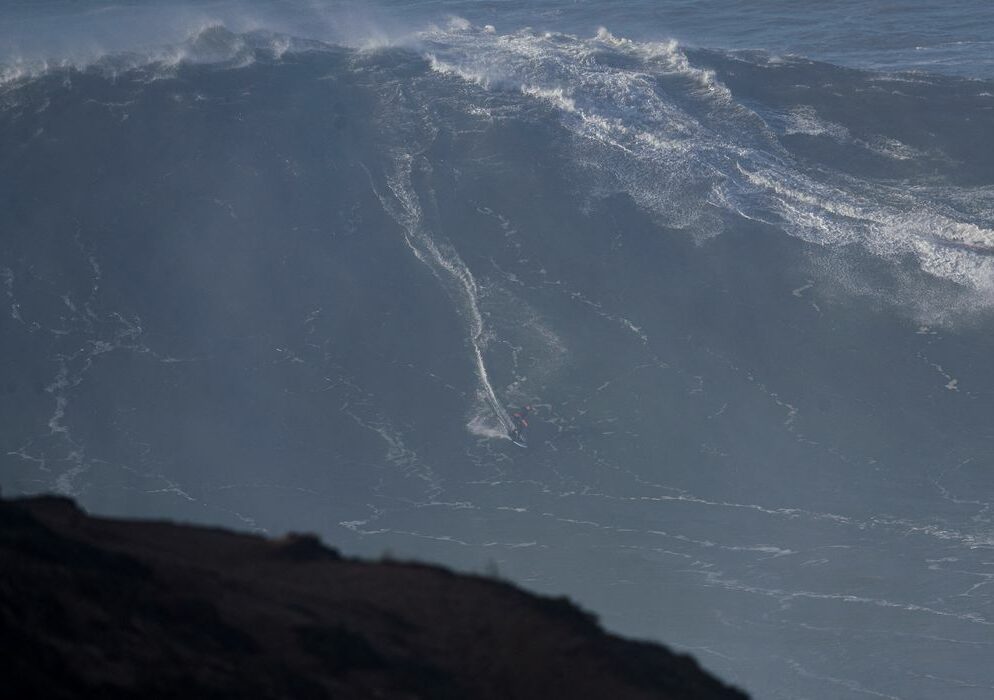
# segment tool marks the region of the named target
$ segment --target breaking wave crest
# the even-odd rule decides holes
[[[941,188],[896,184],[843,174],[826,162],[815,168],[796,160],[764,117],[737,99],[712,71],[695,65],[675,42],[645,43],[616,37],[603,28],[592,38],[526,30],[507,35],[457,22],[423,32],[424,54],[433,72],[472,83],[490,92],[513,92],[548,106],[574,138],[576,161],[595,176],[600,191],[624,191],[665,226],[687,230],[702,239],[718,234],[727,224],[727,213],[773,224],[791,235],[830,249],[856,244],[879,258],[898,261],[911,257],[925,274],[958,285],[984,307],[994,306],[994,231],[989,216],[976,216],[945,197]],[[820,118],[812,107],[800,105],[784,117],[784,133],[827,137],[841,143],[853,143],[876,155],[898,161],[912,160],[923,154],[897,139],[880,136],[870,141],[854,138],[846,126]],[[473,113],[476,97],[466,97],[467,112]]]
[[[15,85],[54,72],[79,71],[95,71],[112,78],[131,71],[141,71],[156,79],[175,77],[176,69],[183,65],[213,65],[223,68],[243,68],[253,64],[260,56],[279,61],[287,52],[312,50],[322,47],[321,43],[261,29],[244,32],[235,32],[219,21],[205,21],[194,26],[182,40],[135,50],[107,52],[95,47],[58,58],[30,58],[14,56],[0,63],[0,87]]]

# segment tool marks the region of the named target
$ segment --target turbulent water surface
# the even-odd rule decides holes
[[[0,42],[0,479],[6,493],[63,492],[97,513],[177,518],[266,531],[314,530],[353,553],[417,556],[473,570],[495,563],[502,575],[541,591],[567,593],[598,612],[612,631],[666,641],[760,698],[987,698],[994,692],[994,368],[994,66],[990,61],[994,19],[988,3],[840,3],[787,13],[782,3],[706,2],[296,4],[11,3],[0,15],[9,31]],[[507,440],[514,407],[534,405],[526,450]]]

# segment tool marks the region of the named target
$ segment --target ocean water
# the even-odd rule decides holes
[[[94,513],[189,520],[268,533],[311,529],[349,553],[423,558],[467,570],[493,570],[536,591],[571,595],[618,633],[661,641],[696,656],[706,668],[761,698],[989,698],[994,692],[994,163],[994,8],[989,4],[708,2],[152,3],[12,2],[0,10],[0,480],[5,495],[54,491],[73,496]],[[524,450],[507,439],[513,409],[534,406]]]

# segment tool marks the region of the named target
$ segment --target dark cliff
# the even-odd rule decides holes
[[[659,645],[625,640],[605,633],[592,616],[565,600],[532,595],[508,584],[481,577],[457,575],[438,567],[404,563],[374,563],[344,558],[309,535],[276,540],[206,528],[90,517],[65,498],[37,498],[0,502],[0,651],[9,670],[3,676],[10,697],[79,698],[83,697],[340,698],[741,698],[745,697],[707,674],[689,657],[675,654]]]

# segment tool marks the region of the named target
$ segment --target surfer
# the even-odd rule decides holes
[[[514,424],[509,432],[509,436],[511,440],[520,446],[525,446],[525,431],[528,427],[527,417],[532,411],[531,405],[525,405],[519,410],[512,413],[511,417]]]

